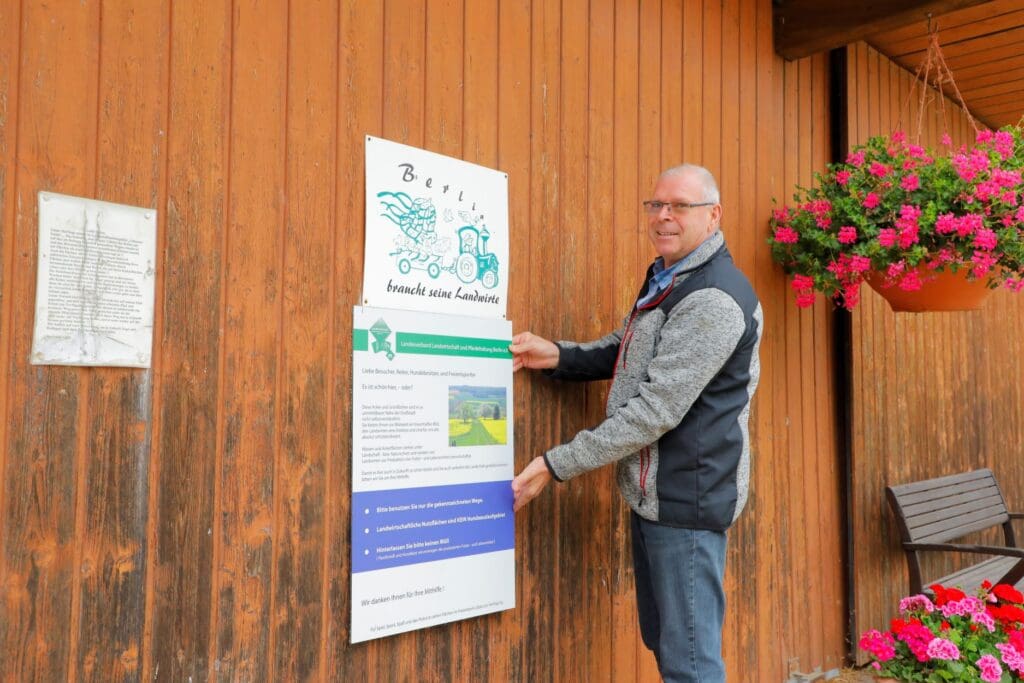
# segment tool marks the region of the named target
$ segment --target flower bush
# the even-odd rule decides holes
[[[948,135],[943,138],[943,154],[907,143],[904,133],[875,137],[849,154],[844,163],[830,165],[826,174],[815,174],[816,186],[811,189],[797,188],[793,206],[778,207],[772,212],[770,245],[773,257],[791,274],[797,306],[812,305],[817,290],[850,310],[858,303],[860,287],[869,272],[880,274],[886,285],[914,291],[935,272],[966,269],[969,279],[986,278],[991,288],[1001,283],[1015,292],[1024,289],[1024,130],[1010,125],[997,132],[980,131],[974,146],[953,149]]]
[[[947,588],[937,584],[930,587],[934,597],[915,595],[901,599],[899,606],[899,618],[893,619],[888,631],[869,630],[860,636],[859,647],[868,653],[878,676],[895,678],[900,681],[928,683],[964,682],[1007,683],[1024,681],[1024,595],[1009,585],[984,582],[977,595],[971,596],[955,588]]]

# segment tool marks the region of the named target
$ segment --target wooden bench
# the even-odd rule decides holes
[[[1011,519],[1024,519],[1024,513],[1011,513],[1007,511],[1004,499],[992,472],[988,468],[960,474],[887,487],[887,497],[897,519],[908,564],[910,595],[921,593],[926,586],[938,583],[949,587],[956,586],[971,594],[985,579],[993,583],[1024,584],[1024,549],[1017,546]],[[989,558],[946,576],[922,581],[919,554],[928,551],[979,554]],[[970,545],[950,542],[966,535],[999,526],[1003,529],[1004,546]]]

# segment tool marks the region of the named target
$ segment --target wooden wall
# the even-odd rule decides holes
[[[831,312],[826,305],[799,311],[765,244],[772,197],[783,199],[829,159],[828,67],[824,56],[785,64],[772,52],[770,0],[496,1],[444,0],[84,0],[72,3],[0,2],[0,650],[3,680],[650,681],[655,671],[635,627],[627,517],[607,471],[555,487],[517,517],[518,604],[512,611],[353,646],[348,645],[351,321],[362,275],[364,134],[378,135],[509,172],[512,252],[509,314],[516,326],[556,338],[594,338],[616,324],[628,308],[649,258],[640,207],[661,168],[686,160],[706,164],[721,181],[729,246],[762,297],[766,318],[761,384],[752,419],[755,458],[752,500],[730,539],[726,655],[732,681],[782,681],[792,672],[839,666],[845,650],[842,522],[834,405]],[[29,366],[36,265],[36,193],[42,189],[158,208],[159,254],[153,368],[145,370]],[[516,457],[518,465],[600,419],[606,386],[566,387],[525,376],[516,378]]]
[[[993,469],[1011,508],[1024,510],[1024,349],[1019,340],[1024,330],[1024,299],[1006,291],[994,291],[979,312],[893,313],[881,297],[865,288],[862,302],[853,315],[852,338],[852,493],[852,521],[856,632],[886,625],[908,588],[905,557],[899,549],[899,533],[884,496],[884,486],[984,467]],[[849,139],[853,145],[877,134],[891,134],[902,115],[903,129],[912,135],[916,130],[917,103],[906,99],[914,77],[864,43],[848,48]],[[947,100],[945,123],[938,109],[926,109],[921,143],[937,147],[947,130],[956,146],[974,141],[975,131],[963,111]],[[939,554],[924,569],[926,575],[941,576],[956,568]],[[916,123],[907,126],[908,115]]]

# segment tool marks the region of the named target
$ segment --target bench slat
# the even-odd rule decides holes
[[[997,557],[960,570],[935,581],[929,583],[933,584],[937,583],[947,587],[959,587],[969,593],[973,592],[983,581],[987,580],[993,583],[997,582],[1018,560],[1014,558],[1002,557]],[[1016,585],[1019,586],[1024,585],[1024,579]]]
[[[930,513],[904,518],[911,541],[926,537],[933,538],[938,535],[948,535],[952,539],[969,533],[964,527],[975,527],[980,523],[982,529],[1003,524],[1009,520],[1009,516],[1002,505],[997,504],[982,508],[957,506],[945,511],[934,511]]]
[[[1005,507],[1003,499],[998,489],[993,486],[982,490],[967,493],[953,494],[931,500],[912,503],[901,497],[900,502],[906,516],[911,517],[921,514],[946,510],[953,508],[971,509],[995,506]]]
[[[920,489],[911,491],[901,490],[902,487],[891,487],[894,493],[905,505],[926,504],[930,502],[936,503],[949,496],[961,495],[983,497],[989,493],[998,494],[998,487],[993,478],[973,479],[968,481],[951,483],[941,486],[932,486],[926,489]]]
[[[901,495],[914,493],[939,488],[944,488],[951,485],[966,484],[979,479],[988,479],[994,481],[994,476],[990,469],[985,468],[969,472],[897,485],[889,487]]]
[[[945,521],[941,524],[923,528],[909,540],[918,543],[940,543],[952,541],[972,533],[981,531],[1001,525],[1005,518],[997,516],[989,517],[980,512],[965,518],[961,519],[959,524],[954,526]]]

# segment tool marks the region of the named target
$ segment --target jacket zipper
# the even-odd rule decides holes
[[[641,307],[635,307],[627,324],[613,371],[613,381],[618,371],[620,358],[624,369],[628,361],[628,349],[633,337],[632,325],[640,312],[657,307],[668,295],[673,290],[676,278],[675,275],[666,290],[655,300]],[[640,472],[641,506],[645,500],[646,494],[646,482],[651,463],[650,448],[646,445],[640,452]],[[610,401],[610,392],[608,399]]]

